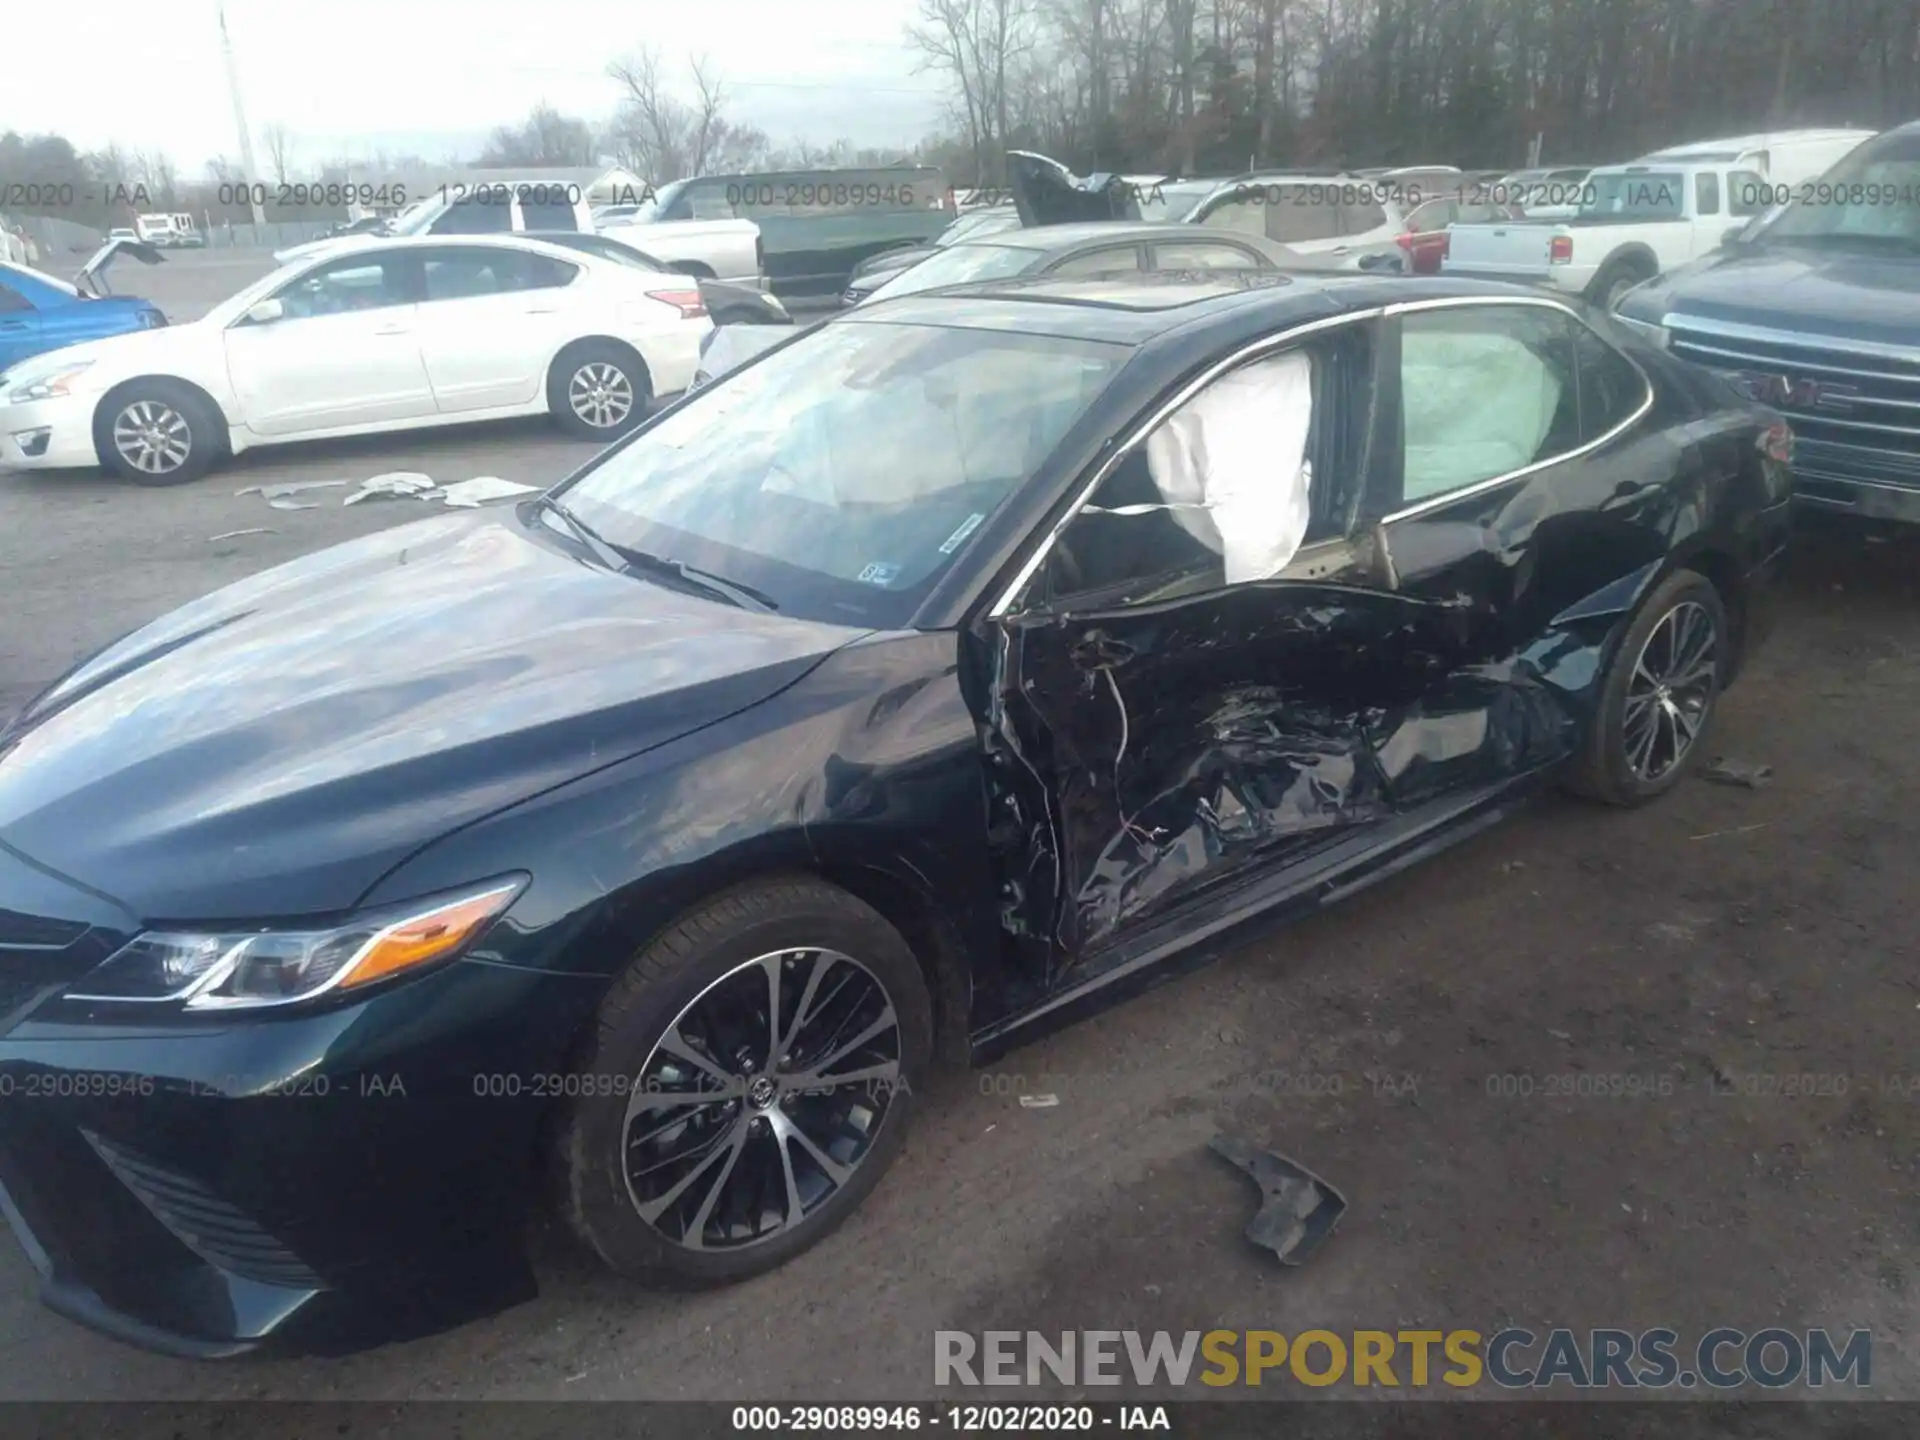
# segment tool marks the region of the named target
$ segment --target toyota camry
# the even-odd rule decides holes
[[[681,401],[540,497],[507,511],[427,518],[266,571],[155,621],[77,666],[0,733],[0,1095],[0,1160],[1,1202],[54,1310],[138,1344],[204,1357],[275,1344],[345,1346],[452,1322],[528,1294],[525,1224],[549,1199],[587,1249],[638,1283],[684,1288],[739,1280],[782,1264],[844,1221],[898,1157],[931,1064],[983,1060],[1201,960],[1232,937],[1354,894],[1559,784],[1616,807],[1648,803],[1680,782],[1757,637],[1786,532],[1791,434],[1773,414],[1565,299],[1460,280],[1223,273],[1205,276],[1013,280],[859,307]]]

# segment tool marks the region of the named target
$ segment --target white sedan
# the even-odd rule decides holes
[[[697,282],[525,237],[375,239],[288,264],[190,323],[84,343],[33,357],[0,377],[0,468],[47,469],[100,465],[142,484],[166,485],[196,478],[222,457],[267,444],[547,413],[571,433],[610,440],[640,423],[653,397],[687,389],[710,323]]]

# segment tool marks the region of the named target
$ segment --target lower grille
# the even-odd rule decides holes
[[[135,1154],[84,1129],[82,1135],[114,1174],[181,1243],[218,1268],[261,1283],[300,1289],[324,1289],[319,1277],[242,1212],[201,1183]]]

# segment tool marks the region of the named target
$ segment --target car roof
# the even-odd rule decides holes
[[[327,243],[330,247],[323,253],[330,257],[351,253],[442,247],[453,245],[514,249],[543,247],[565,249],[570,247],[555,245],[552,237],[535,231],[510,233],[389,236],[369,234],[343,236]],[[583,232],[553,232],[557,234],[579,233]]]
[[[1875,132],[1851,128],[1837,127],[1765,132],[1665,147],[1642,158],[1673,157],[1707,158],[1728,154],[1730,158],[1746,151],[1802,142],[1809,143],[1830,140],[1848,139],[1870,135]]]
[[[1277,329],[1383,305],[1416,300],[1485,297],[1527,300],[1554,299],[1535,287],[1460,278],[1321,271],[1220,271],[1198,276],[1186,271],[1107,278],[1012,278],[952,286],[869,303],[842,314],[830,323],[899,323],[1044,334],[1137,346],[1186,327],[1254,321]]]
[[[1166,237],[1188,240],[1196,238],[1196,227],[1175,221],[1115,221],[1084,221],[999,231],[978,240],[962,239],[949,248],[956,249],[974,245],[1027,249],[1044,253],[1053,253],[1085,244],[1116,243]],[[1218,231],[1217,236],[1230,233]]]

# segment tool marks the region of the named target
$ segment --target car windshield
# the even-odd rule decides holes
[[[1143,191],[1139,203],[1142,220],[1174,222],[1185,219],[1199,204],[1219,186],[1219,181],[1203,180],[1159,183]]]
[[[1022,223],[1017,212],[986,211],[957,218],[931,242],[934,248],[944,249],[962,241],[970,241],[1007,230],[1021,228]]]
[[[1578,214],[1582,218],[1629,219],[1681,218],[1686,191],[1685,177],[1681,172],[1655,171],[1595,173],[1589,179]]]
[[[437,192],[412,203],[393,217],[387,228],[387,233],[398,236],[406,236],[424,233],[445,208],[444,198]]]
[[[871,299],[877,300],[908,295],[937,287],[1020,275],[1039,263],[1043,253],[1029,248],[996,244],[963,242],[932,255],[875,290]]]
[[[828,325],[701,390],[555,495],[562,505],[616,547],[668,557],[756,588],[790,614],[839,623],[902,626],[980,526],[1032,476],[1131,354],[1129,347],[1076,339],[940,326],[842,322]]]
[[[1841,240],[1862,239],[1910,247],[1920,246],[1920,134],[1906,133],[1887,136],[1856,148],[1817,181],[1795,187],[1792,204],[1759,223],[1751,238],[1758,240]]]

